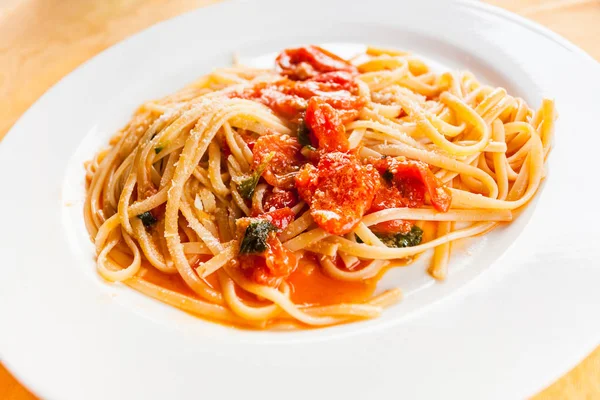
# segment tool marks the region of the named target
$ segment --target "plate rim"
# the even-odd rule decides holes
[[[214,9],[233,4],[247,2],[244,0],[229,0],[207,5],[156,23],[112,45],[88,59],[66,74],[57,82],[45,91],[19,118],[11,127],[0,142],[4,142],[17,134],[12,131],[17,131],[22,121],[27,118],[29,114],[34,112],[39,103],[48,96],[51,96],[55,89],[73,74],[91,64],[108,51],[146,34],[150,30],[159,29],[164,24],[171,23],[175,20],[187,17],[191,14],[200,13],[208,9]],[[586,59],[587,62],[591,61],[600,77],[600,63],[582,49],[570,41],[540,24],[514,13],[493,5],[473,0],[451,0],[451,3],[460,4],[487,12],[518,24],[532,31],[541,34],[553,42]],[[52,392],[43,388],[28,378],[26,368],[13,368],[13,362],[3,357],[0,348],[0,356],[4,365],[18,381],[23,383],[29,390],[37,394],[48,394]],[[580,361],[574,361],[569,367],[569,371],[575,365],[586,357],[597,345],[595,345],[582,356],[580,355],[572,357]],[[550,383],[554,381],[568,370],[562,368],[557,368],[563,371],[553,378]],[[6,145],[0,145],[3,150]]]

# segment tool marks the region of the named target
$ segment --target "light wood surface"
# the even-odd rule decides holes
[[[0,0],[0,139],[31,104],[55,83],[87,59],[126,37],[155,23],[199,7],[216,2],[215,0]],[[525,16],[544,25],[578,45],[600,61],[600,0],[488,0],[488,2]],[[600,346],[595,351],[571,371],[534,398],[537,399],[600,399]],[[0,365],[0,399],[11,400],[36,399]]]

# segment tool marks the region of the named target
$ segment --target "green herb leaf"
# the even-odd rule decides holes
[[[251,199],[260,177],[260,175],[253,173],[251,176],[243,180],[238,186],[238,190],[241,196],[246,199]]]
[[[269,233],[278,229],[274,225],[267,221],[256,221],[250,223],[246,229],[240,247],[239,254],[260,254],[266,251],[268,247],[267,240]]]
[[[411,231],[405,234],[400,233],[394,234],[376,234],[387,247],[402,248],[408,247],[412,247],[420,244],[422,240],[423,232],[418,226],[412,226]]]
[[[143,213],[136,216],[141,220],[143,224],[146,228],[150,227],[156,223],[157,219],[153,216],[151,212],[147,211]]]
[[[274,152],[271,152],[252,174],[241,182],[238,186],[238,190],[241,196],[249,201],[252,197],[254,192],[260,178],[262,174],[275,154]]]
[[[311,145],[311,143],[309,135],[310,130],[306,124],[304,119],[300,119],[297,130],[297,137],[300,145],[303,146],[307,146]]]
[[[155,150],[155,154],[159,154],[164,148],[165,147],[158,145],[160,146],[155,147],[154,152]]]

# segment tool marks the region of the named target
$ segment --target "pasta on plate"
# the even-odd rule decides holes
[[[429,272],[434,279],[445,280],[453,241],[486,233],[503,222],[511,221],[515,212],[528,203],[536,193],[545,174],[545,163],[550,151],[556,113],[552,100],[544,100],[537,112],[505,90],[482,84],[469,72],[434,73],[423,60],[402,51],[371,47],[348,61],[315,45],[281,51],[272,70],[236,66],[214,70],[176,93],[141,105],[130,120],[86,166],[85,222],[96,248],[98,273],[108,281],[121,282],[149,296],[193,314],[231,325],[260,329],[332,325],[380,316],[384,308],[401,300],[400,288],[373,295],[377,280],[391,267],[408,264],[425,251],[433,251]]]

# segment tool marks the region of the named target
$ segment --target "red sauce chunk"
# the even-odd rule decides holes
[[[291,209],[287,207],[264,213],[257,218],[261,219],[266,220],[275,226],[280,230],[285,229],[295,218],[295,214]]]
[[[294,272],[298,264],[298,258],[294,253],[285,248],[277,238],[273,231],[267,240],[268,248],[262,255],[240,255],[234,263],[236,262],[247,278],[259,284],[275,287],[284,279]]]
[[[356,119],[359,114],[359,110],[365,105],[365,99],[357,95],[358,87],[352,75],[346,72],[333,72],[319,75],[310,80],[295,82],[294,87],[294,93],[301,97],[312,100],[318,97],[318,101],[329,105],[338,111],[338,115],[342,123],[346,124]],[[307,106],[310,108],[310,101]]]
[[[410,203],[409,199],[405,197],[396,186],[382,178],[380,186],[374,197],[369,213],[392,208],[408,207]],[[407,221],[401,220],[390,220],[371,226],[371,230],[382,233],[408,233],[411,229],[413,224]],[[412,207],[417,207],[414,202]]]
[[[304,98],[309,98],[313,96],[322,96],[336,98],[341,98],[348,97],[355,94],[358,90],[358,86],[355,81],[353,75],[346,72],[332,72],[317,76],[305,81],[290,81],[290,86],[295,94]]]
[[[299,170],[301,166],[305,162],[300,152],[301,147],[297,139],[287,135],[269,134],[260,137],[253,146],[253,168],[256,168],[268,160],[272,153],[273,155],[262,175],[262,176],[269,184],[279,188],[290,189],[294,188],[294,177]]]
[[[337,111],[320,97],[314,97],[309,100],[305,118],[305,122],[316,138],[318,142],[319,149],[329,152],[337,151],[342,152],[348,151],[349,147],[349,143],[346,134],[345,128]]]
[[[263,203],[263,209],[268,212],[272,211],[286,207],[291,207],[295,206],[298,202],[298,198],[296,192],[292,190],[288,190],[276,188],[273,188],[273,190],[266,194]]]
[[[407,160],[403,157],[394,158],[388,157],[381,159],[373,159],[369,160],[382,176],[380,188],[375,195],[369,212],[374,212],[391,208],[413,207],[421,207],[425,202],[425,193],[429,194],[431,203],[437,211],[448,212],[452,198],[449,189],[440,183],[430,170],[428,165],[420,161]],[[408,233],[413,225],[409,221],[393,220],[380,223],[371,227],[374,231],[384,233]]]
[[[314,97],[322,97],[327,104],[339,111],[339,116],[344,124],[358,118],[358,110],[364,106],[365,100],[358,96],[358,85],[355,79],[358,73],[356,67],[335,55],[315,46],[307,46],[302,48],[286,50],[277,57],[277,64],[284,78],[273,82],[260,82],[251,87],[231,92],[229,96],[257,101],[269,107],[276,113],[291,120],[297,120],[301,113],[305,111],[308,105],[308,100]]]
[[[383,179],[384,182],[377,193],[373,202],[372,209],[376,211],[392,208],[410,207],[414,208],[422,206],[425,200],[425,190],[424,186],[419,180],[411,178],[403,178],[390,181]],[[385,175],[387,170],[379,173]]]
[[[297,256],[292,252],[283,246],[281,242],[277,239],[273,233],[269,238],[267,242],[269,246],[268,250],[265,254],[265,259],[266,265],[272,275],[278,277],[286,277],[294,271],[297,265]]]
[[[283,246],[277,237],[277,231],[272,231],[268,233],[266,241],[266,249],[260,254],[239,254],[234,261],[234,266],[237,265],[243,272],[247,278],[257,283],[272,286],[277,286],[282,278],[286,278],[296,269],[298,262],[297,256]],[[263,220],[268,221],[280,231],[284,229],[295,219],[295,215],[291,209],[287,207],[265,213],[255,218],[240,218],[236,222],[240,239],[247,233],[247,229],[252,221]]]
[[[242,255],[233,261],[232,265],[239,267],[247,278],[252,281],[259,284],[276,287],[282,278],[272,275],[268,268],[264,257],[255,255]]]
[[[352,155],[339,152],[322,154],[317,167],[310,164],[305,165],[296,178],[296,184],[300,197],[308,203],[310,207],[311,214],[318,225],[328,232],[335,235],[343,235],[353,230],[371,205],[373,197],[379,186],[379,173],[370,165],[363,165]]]
[[[276,63],[282,75],[285,75],[294,80],[303,80],[311,78],[321,73],[337,71],[345,71],[355,74],[359,71],[347,61],[332,53],[317,46],[310,45],[298,48],[284,50],[276,59]]]
[[[432,204],[437,211],[445,212],[449,209],[451,201],[451,194],[448,188],[441,184],[429,168],[427,164],[419,161],[408,160],[403,157],[394,158],[388,157],[381,159],[371,159],[370,161],[377,169],[383,178],[380,187],[376,194],[369,213],[391,208],[409,207],[414,208],[424,205],[426,192],[429,196]],[[406,233],[410,231],[412,223],[401,220],[392,220],[372,226],[373,231],[385,233]]]
[[[295,118],[298,114],[306,109],[307,105],[307,100],[294,93],[291,81],[284,79],[282,81],[274,82],[260,82],[251,87],[240,91],[232,92],[229,96],[234,97],[257,101],[269,107],[276,113],[291,119]]]
[[[318,75],[313,78],[312,81],[322,83],[326,85],[329,89],[328,92],[335,90],[345,90],[354,93],[357,91],[358,87],[354,79],[356,74],[351,72],[343,71],[335,71],[333,72],[329,72]]]
[[[324,101],[339,111],[344,123],[350,122],[358,116],[358,110],[364,106],[364,100],[354,94],[358,89],[352,77],[348,75],[343,80],[329,74],[325,74],[314,79],[303,81],[293,81],[286,79],[275,82],[262,82],[246,89],[230,93],[229,97],[241,98],[260,102],[272,109],[275,113],[292,120],[297,119],[298,115],[307,109],[308,99],[315,96],[322,97]],[[317,79],[332,79],[332,82],[324,81],[317,81]]]
[[[403,157],[391,158],[393,157],[385,157],[387,158],[375,160],[374,165],[383,176],[391,176],[394,184],[408,201],[407,207],[417,207],[422,205],[425,191],[429,196],[431,203],[435,209],[441,212],[447,212],[450,207],[452,198],[450,190],[439,181],[431,171],[426,163],[420,161],[408,160]]]

